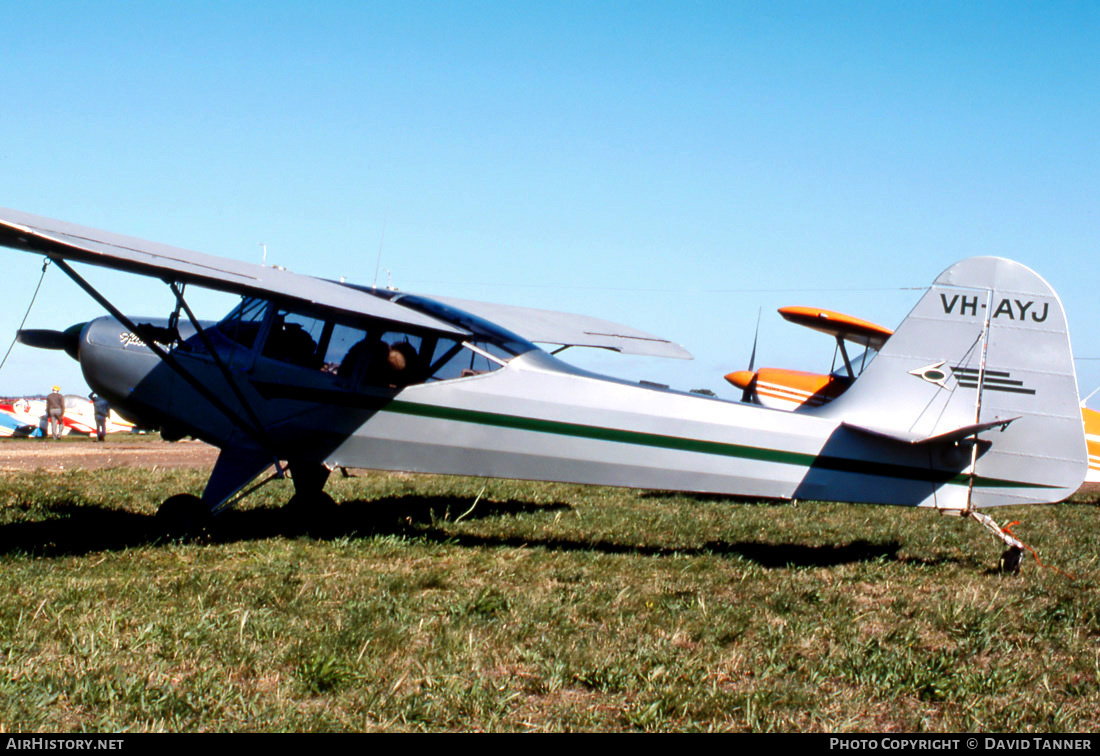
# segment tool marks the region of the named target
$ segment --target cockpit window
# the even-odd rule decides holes
[[[521,338],[490,323],[429,300],[401,296],[402,300],[417,299],[416,308],[459,326],[475,335],[465,339],[445,336],[432,331],[406,330],[396,324],[374,319],[357,318],[353,315],[276,307],[269,302],[258,298],[247,298],[218,324],[218,330],[234,342],[248,348],[258,345],[262,358],[311,371],[316,378],[309,379],[302,372],[280,372],[280,382],[306,381],[311,384],[322,376],[338,388],[360,390],[370,387],[399,389],[414,384],[443,381],[479,375],[497,370],[517,355],[536,348]],[[261,345],[259,340],[262,333],[267,333]]]
[[[456,308],[429,299],[407,294],[394,299],[401,304],[433,316],[441,320],[464,328],[474,334],[474,341],[492,344],[495,352],[502,355],[507,355],[507,359],[534,349],[533,345],[521,337],[486,320]]]
[[[284,308],[274,309],[262,301],[252,300],[243,303],[219,324],[219,330],[248,347],[255,343],[266,313],[270,313],[267,335],[261,348],[261,357],[326,375],[338,387],[355,390],[368,387],[393,388],[477,375],[497,370],[516,355],[495,341],[480,339],[461,341],[433,333],[387,328],[383,321],[367,320],[353,321],[349,316],[323,317]],[[282,380],[301,380],[294,378],[286,372]]]
[[[429,381],[440,381],[483,374],[499,369],[512,355],[505,353],[501,354],[497,348],[487,342],[461,343],[446,339],[439,339],[435,348],[432,363],[429,368]],[[485,354],[498,358],[493,360]]]
[[[217,327],[220,332],[232,340],[245,347],[251,348],[254,344],[266,314],[268,302],[264,300],[249,297],[244,299],[234,310],[219,323]]]
[[[326,323],[321,319],[281,309],[275,315],[262,353],[266,357],[310,368],[321,369],[323,352],[319,348],[322,340],[326,335]]]
[[[388,300],[463,329],[473,334],[472,342],[493,344],[494,354],[506,355],[505,360],[538,348],[520,336],[499,326],[494,323],[455,307],[425,297],[388,290],[379,290],[368,287],[352,286],[357,289]]]
[[[425,337],[403,332],[388,331],[380,334],[369,333],[349,348],[336,373],[342,381],[352,387],[367,385],[396,388],[424,382],[427,368],[424,357]]]

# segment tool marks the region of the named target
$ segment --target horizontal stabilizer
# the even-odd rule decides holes
[[[540,343],[603,348],[626,354],[683,359],[692,359],[692,355],[680,345],[634,328],[609,321],[582,315],[539,309],[433,296],[434,300],[453,306],[490,321],[521,336],[529,341]]]
[[[879,428],[847,422],[841,424],[844,428],[869,435],[914,445],[953,444],[982,432],[998,428],[1002,430],[1020,417],[1014,417],[1006,419],[966,425],[947,431],[928,436],[910,432]]]

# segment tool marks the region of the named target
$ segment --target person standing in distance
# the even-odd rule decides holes
[[[64,397],[60,393],[60,387],[55,385],[51,393],[46,397],[46,403],[48,422],[48,432],[56,440],[60,440],[62,433],[62,419],[65,409]]]
[[[94,392],[88,395],[93,404],[97,439],[100,443],[105,440],[106,430],[106,425],[110,409],[108,401]]]

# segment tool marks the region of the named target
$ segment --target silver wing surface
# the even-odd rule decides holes
[[[270,298],[282,298],[452,334],[468,335],[468,333],[440,320],[347,286],[280,269],[222,258],[8,209],[0,208],[0,245],[60,259],[71,260],[180,283],[191,283],[211,289]]]
[[[480,302],[446,297],[429,296],[434,300],[460,309],[496,324],[532,342],[570,346],[598,347],[612,350],[625,354],[683,359],[692,359],[692,355],[680,345],[634,328],[593,317],[555,311]]]

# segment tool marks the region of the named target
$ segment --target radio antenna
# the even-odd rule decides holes
[[[373,290],[377,288],[378,279],[380,267],[380,263],[384,240],[386,227],[388,216],[388,211],[384,216],[383,226],[376,262],[376,269],[374,278],[374,282],[372,286]]]

